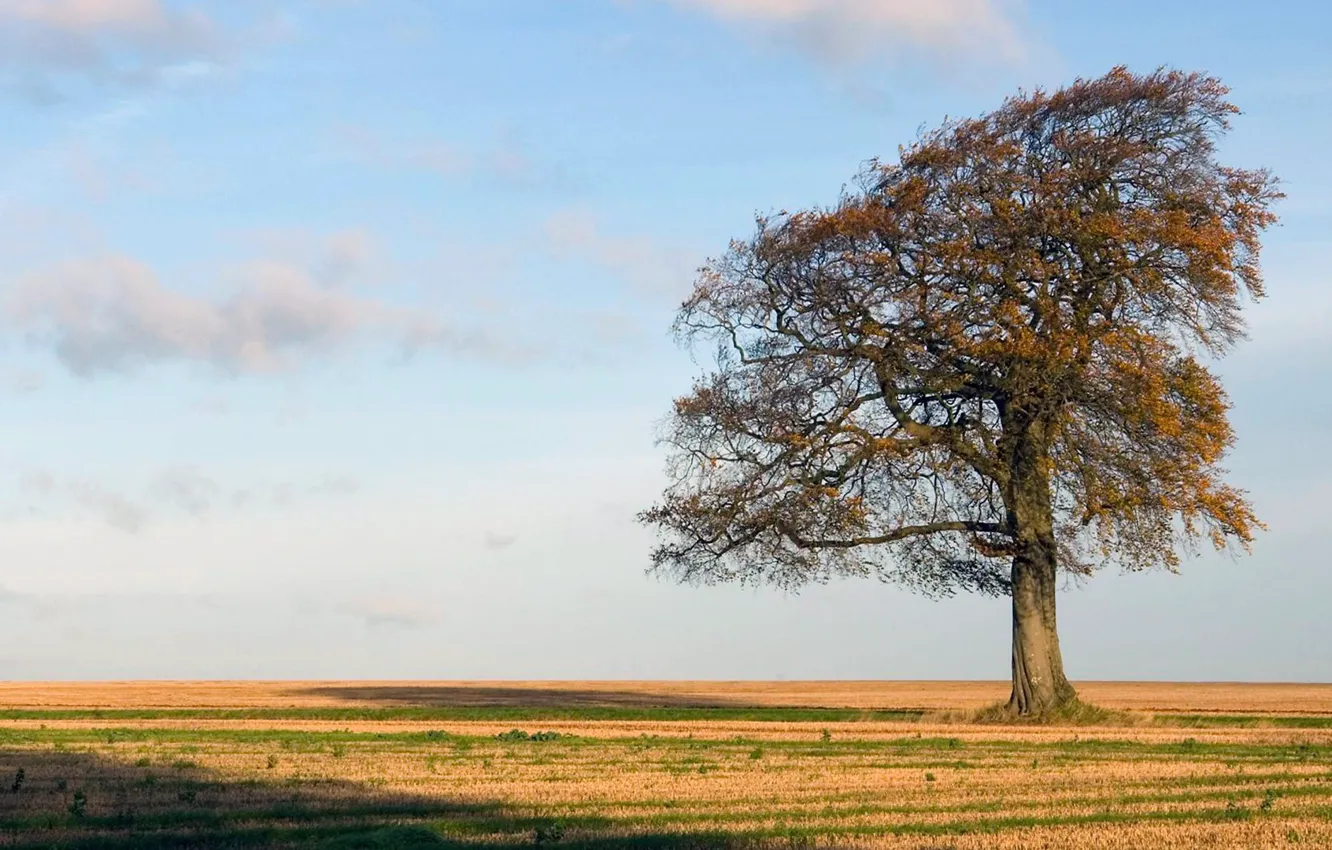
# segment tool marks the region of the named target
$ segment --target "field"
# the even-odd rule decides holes
[[[1099,724],[1061,727],[969,723],[967,712],[1003,698],[1006,685],[982,682],[691,683],[481,682],[0,684],[0,846],[39,848],[291,847],[456,848],[465,847],[732,848],[844,846],[895,848],[1127,848],[1332,847],[1332,685],[1081,683],[1083,697],[1114,712]]]

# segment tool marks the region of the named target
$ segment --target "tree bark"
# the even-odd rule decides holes
[[[1013,426],[1006,436],[1010,480],[1006,493],[1010,525],[1014,531],[1018,547],[1012,564],[1012,690],[1007,710],[1018,716],[1043,715],[1075,699],[1075,691],[1065,676],[1056,623],[1057,561],[1046,433],[1040,418],[1015,415],[1009,421]]]
[[[1008,706],[1010,713],[1023,716],[1042,715],[1075,699],[1075,692],[1065,675],[1056,624],[1056,565],[1052,551],[1038,545],[1014,559],[1012,578],[1012,690]]]

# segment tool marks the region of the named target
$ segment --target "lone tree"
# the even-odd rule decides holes
[[[768,582],[788,588],[837,576],[879,576],[937,596],[963,589],[1012,598],[1012,694],[1007,708],[1017,715],[1044,714],[1076,698],[1065,675],[1055,623],[1059,574],[1088,575],[1100,566],[1175,568],[1200,540],[1247,549],[1260,525],[1242,492],[1224,482],[1220,462],[1233,441],[1226,393],[1200,358],[1220,356],[1243,336],[1242,299],[1264,294],[1258,261],[1261,233],[1276,220],[1269,207],[1281,196],[1269,171],[1228,168],[1217,162],[1215,143],[1237,111],[1215,77],[1164,70],[1140,77],[1121,67],[1057,91],[1023,93],[975,120],[951,120],[900,151],[897,163],[871,161],[835,206],[759,218],[756,234],[705,266],[675,325],[683,339],[716,344],[716,369],[676,402],[663,440],[671,447],[671,483],[660,503],[639,517],[662,532],[652,568],[689,582]]]

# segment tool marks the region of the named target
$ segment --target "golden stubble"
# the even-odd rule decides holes
[[[13,743],[0,749],[0,781],[25,768],[26,790],[0,796],[0,817],[61,818],[75,789],[88,789],[88,815],[112,818],[128,805],[138,817],[197,808],[244,812],[298,804],[334,814],[375,806],[469,807],[503,813],[494,833],[470,834],[469,841],[529,841],[532,819],[562,819],[570,824],[569,839],[667,833],[764,835],[789,848],[792,833],[808,844],[896,848],[1183,848],[1332,846],[1332,728],[1176,728],[1152,725],[1059,727],[863,721],[831,723],[739,720],[644,721],[524,721],[227,719],[194,718],[6,720]],[[936,706],[989,698],[985,683],[951,683],[932,693],[923,683],[762,684],[640,683],[354,684],[358,689],[425,688],[436,706],[452,686],[499,701],[566,688],[588,702],[603,690],[620,700],[668,696],[774,704],[883,706],[895,694]],[[304,692],[309,708],[366,704],[348,697],[337,703],[330,683],[121,683],[82,685],[7,685],[5,693],[27,706],[272,708]],[[1106,685],[1157,710],[1180,711],[1169,699],[1173,687],[1192,711],[1240,712],[1245,686]],[[1264,711],[1279,705],[1319,706],[1320,687],[1250,686]],[[515,727],[569,736],[549,741],[504,741],[494,737]],[[186,803],[181,795],[192,783],[202,790]],[[455,815],[421,816],[435,824]]]
[[[14,708],[330,708],[417,706],[456,707],[499,706],[538,707],[784,707],[938,711],[975,709],[1007,699],[1009,682],[989,681],[702,682],[698,681],[354,681],[34,682],[0,682],[0,706]],[[1332,715],[1332,684],[1116,682],[1080,682],[1075,684],[1083,700],[1106,708],[1149,712]]]

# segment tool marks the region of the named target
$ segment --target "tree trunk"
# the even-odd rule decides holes
[[[1014,559],[1012,578],[1012,690],[1008,707],[1011,713],[1024,716],[1045,714],[1073,700],[1076,694],[1065,676],[1056,623],[1056,566],[1052,551],[1038,545]]]
[[[1012,564],[1012,691],[1007,709],[1015,715],[1043,715],[1075,699],[1075,692],[1065,676],[1057,632],[1056,607],[1057,552],[1054,537],[1053,505],[1050,481],[1047,433],[1040,418],[1009,410],[1005,439],[1010,479],[1006,494],[1009,522],[1014,531],[1018,548]]]

